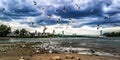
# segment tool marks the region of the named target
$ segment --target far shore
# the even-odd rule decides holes
[[[49,35],[47,36],[12,36],[0,37],[0,39],[4,39],[13,38],[70,38],[68,37],[75,38],[79,38],[83,37],[92,38],[102,38],[104,37],[96,36],[89,36],[83,35],[79,35],[73,36],[75,35],[63,35],[65,36],[59,35]]]

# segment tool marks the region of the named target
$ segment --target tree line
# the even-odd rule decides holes
[[[11,28],[12,27],[2,24],[0,26],[0,37],[7,37],[8,35],[8,34],[12,33]],[[20,36],[24,37],[27,36],[27,33],[31,33],[30,32],[24,29],[18,30],[18,29],[14,31],[14,34]],[[120,37],[120,32],[111,32],[107,33],[105,33],[102,35],[109,37]],[[49,36],[53,36],[52,34]],[[53,35],[55,36],[57,36],[57,35]]]
[[[102,35],[109,37],[120,37],[120,32],[111,32],[107,33],[105,33]]]
[[[12,33],[11,28],[12,27],[2,24],[0,26],[0,37],[7,37],[8,35],[8,34]],[[24,29],[20,29],[22,30],[15,30],[14,33],[15,34],[17,35],[18,34],[21,36],[25,36],[26,33],[28,33],[28,31]]]
[[[45,35],[41,36],[34,36],[34,32],[33,34],[28,31],[25,29],[18,29],[14,31],[11,30],[11,27],[3,24],[1,24],[0,27],[0,37],[9,37],[22,38],[27,38],[25,37],[29,38],[33,37],[34,38],[41,38],[42,36],[42,38],[46,37],[44,38],[49,37],[58,37],[58,35],[49,34],[48,36],[43,36]],[[11,36],[11,34],[12,34],[12,35]]]
[[[10,32],[11,34],[11,27],[9,27],[5,25],[1,24],[3,25],[0,25],[0,37],[6,37]]]

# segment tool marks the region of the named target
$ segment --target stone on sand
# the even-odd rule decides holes
[[[23,55],[20,59],[20,60],[24,60],[24,59]]]
[[[72,59],[75,58],[71,55],[66,55],[65,58],[68,59]]]
[[[75,60],[82,60],[78,57],[75,57]]]
[[[59,56],[55,56],[50,59],[52,60],[61,60],[61,57]]]

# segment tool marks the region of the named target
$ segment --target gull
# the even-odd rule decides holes
[[[62,11],[65,13],[66,11],[66,7],[64,6]]]
[[[33,1],[34,5],[37,5],[37,2],[35,1]]]
[[[60,23],[60,20],[62,19],[58,18],[56,22],[58,23],[56,24]]]
[[[32,26],[34,25],[34,22],[31,22]]]
[[[48,19],[52,18],[51,17],[50,13],[49,15],[48,13]]]
[[[109,18],[109,16],[104,16],[104,18],[105,20]]]
[[[100,27],[100,26],[98,23],[97,27],[97,31]]]
[[[74,4],[77,6],[77,7],[79,11],[80,7],[78,4]]]

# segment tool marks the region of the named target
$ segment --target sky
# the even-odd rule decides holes
[[[108,32],[116,31],[114,32],[120,31],[120,0],[0,0],[0,24],[5,24],[11,27],[13,31],[17,29],[21,29],[23,28],[31,32],[33,32],[37,30],[38,32],[42,32],[44,28],[45,25],[47,27],[46,32],[48,32],[52,33],[54,29],[55,30],[55,34],[59,34],[62,33],[63,30],[65,34],[69,34],[88,35],[99,35],[99,31],[102,30],[103,30],[103,33]]]

